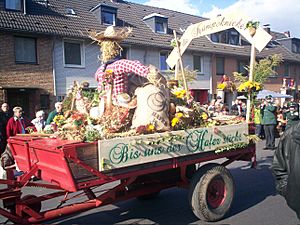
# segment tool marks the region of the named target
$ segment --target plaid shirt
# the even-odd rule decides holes
[[[149,72],[149,67],[145,66],[138,61],[128,60],[122,59],[114,62],[108,65],[107,64],[106,70],[112,70],[114,75],[113,86],[113,96],[115,97],[117,94],[126,92],[127,94],[128,90],[128,76],[129,74],[133,74],[138,75],[146,78]],[[105,80],[105,74],[104,65],[102,65],[96,72],[95,77],[98,82],[98,91],[102,91],[103,87],[103,83]],[[108,85],[105,87],[108,88]]]

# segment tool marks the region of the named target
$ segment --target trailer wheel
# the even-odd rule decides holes
[[[41,206],[42,208],[41,202],[35,202],[37,203],[28,204],[28,208],[29,207],[33,210],[37,212],[40,212],[41,210]],[[33,199],[37,198],[37,196],[33,195],[26,195],[22,197],[21,200],[22,201]],[[30,215],[26,214],[28,213],[22,212],[22,216],[24,217],[28,217]]]
[[[233,201],[234,191],[234,182],[232,177],[229,171],[223,166],[216,164],[206,164],[197,171],[193,178],[191,182],[189,193],[189,198],[190,204],[194,214],[200,219],[205,221],[209,221],[213,222],[222,219],[229,210],[231,206]]]

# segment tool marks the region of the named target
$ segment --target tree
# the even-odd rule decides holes
[[[275,54],[268,57],[262,59],[257,63],[255,63],[253,71],[253,82],[257,82],[261,84],[262,85],[267,81],[270,76],[275,76],[278,74],[275,70],[276,67],[280,65],[283,61],[281,54]],[[242,73],[235,72],[233,73],[235,81],[241,83],[245,83],[248,79],[248,77],[243,75]],[[244,68],[249,72],[249,66],[248,66]]]

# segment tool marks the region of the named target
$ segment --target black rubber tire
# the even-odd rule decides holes
[[[42,208],[41,202],[36,202],[38,203],[34,203],[30,205],[28,205],[31,209],[37,212],[40,212],[41,210],[41,206]],[[22,197],[21,200],[22,201],[23,199],[23,201],[31,199],[34,199],[38,197],[34,195],[26,195]],[[24,212],[22,212],[22,216],[25,217],[29,217],[29,215],[28,215]]]
[[[160,192],[161,191],[157,192],[145,195],[139,196],[136,198],[141,201],[147,200],[150,200],[158,197],[160,193]]]
[[[189,192],[189,200],[191,208],[194,214],[200,219],[204,221],[212,222],[220,220],[228,213],[232,204],[234,196],[235,188],[234,182],[231,174],[225,167],[214,163],[203,165],[194,176],[191,181]],[[221,194],[222,200],[217,206],[212,207],[209,202],[208,197],[209,191],[212,187],[210,186],[213,180],[215,183],[216,179],[220,183],[221,181],[221,187],[224,188],[225,194]]]

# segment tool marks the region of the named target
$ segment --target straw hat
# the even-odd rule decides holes
[[[127,93],[121,93],[117,95],[115,101],[114,100],[114,105],[121,106],[125,108],[132,109],[136,108],[137,104],[137,99],[135,98],[132,99]]]
[[[114,41],[119,42],[128,37],[131,32],[132,32],[132,28],[128,27],[116,30],[115,26],[108,26],[105,31],[98,32],[94,31],[89,32],[89,37],[93,40],[97,42],[108,41]]]

